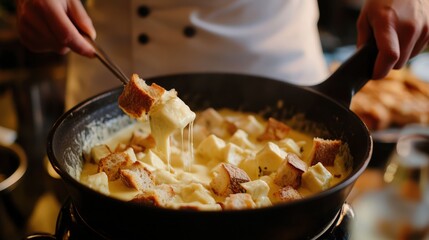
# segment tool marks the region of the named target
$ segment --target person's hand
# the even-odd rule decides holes
[[[24,46],[35,52],[47,52],[52,51],[64,54],[71,50],[88,57],[94,57],[94,48],[80,35],[79,30],[85,32],[94,39],[96,35],[96,33],[91,20],[84,8],[80,0],[17,0],[17,22],[20,39]]]
[[[429,39],[429,0],[367,0],[363,6],[357,22],[358,37],[357,42],[358,47],[366,43],[371,37],[375,38],[379,53],[376,60],[373,75],[373,79],[379,79],[385,77],[391,69],[398,69],[403,67],[409,59],[421,52],[428,45]]]

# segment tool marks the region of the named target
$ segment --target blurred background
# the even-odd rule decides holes
[[[46,140],[48,132],[55,120],[63,111],[65,75],[65,56],[54,54],[35,54],[25,49],[19,42],[15,26],[15,6],[13,0],[0,0],[0,145],[7,146],[11,145],[24,151],[25,156],[17,156],[11,153],[6,149],[0,148],[0,175],[7,176],[22,163],[16,158],[26,158],[27,165],[24,177],[11,179],[17,183],[12,185],[8,183],[5,190],[0,187],[0,239],[21,239],[31,233],[38,232],[53,232],[58,212],[61,192],[61,187],[53,186],[58,182],[47,173],[45,154],[46,150]]]
[[[22,178],[16,179],[17,184],[5,189],[0,188],[0,239],[19,239],[37,232],[54,233],[59,209],[67,197],[62,184],[46,160],[46,139],[51,126],[64,110],[64,96],[67,56],[49,53],[39,54],[29,52],[20,44],[15,26],[15,6],[13,0],[0,0],[0,145],[5,146],[13,145],[22,150],[24,156],[18,154],[14,155],[0,148],[0,182],[8,177],[8,168],[17,169],[19,164],[18,158],[26,158],[27,162],[26,171]],[[381,192],[391,181],[386,181],[386,170],[389,165],[397,141],[398,133],[409,123],[429,123],[429,87],[424,75],[429,66],[421,61],[400,71],[393,72],[384,80],[393,82],[394,87],[387,87],[383,81],[364,89],[353,99],[352,108],[367,124],[371,131],[379,137],[375,139],[374,156],[368,170],[356,184],[356,188],[351,196],[350,201],[357,199],[365,193]],[[356,23],[362,0],[331,0],[329,1],[319,1],[320,15],[319,27],[322,46],[328,63],[333,69],[355,50],[356,30]],[[428,236],[429,225],[424,225],[415,232],[411,226],[405,237],[412,235],[419,239]],[[413,178],[418,184],[429,182],[421,178]],[[12,164],[1,164],[4,159],[16,162]],[[390,180],[395,176],[390,169]],[[358,206],[365,208],[365,201]],[[386,88],[384,95],[379,92]]]

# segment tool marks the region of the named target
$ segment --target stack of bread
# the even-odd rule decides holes
[[[414,75],[407,67],[400,70],[391,70],[389,74],[383,79],[379,80],[371,80],[353,97],[350,108],[365,122],[369,129],[373,131],[396,127],[402,127],[407,124],[414,123],[418,123],[429,124],[429,83],[421,80]]]

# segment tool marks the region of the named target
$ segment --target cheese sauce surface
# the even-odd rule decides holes
[[[311,163],[315,153],[314,136],[297,131],[291,128],[285,130],[286,124],[269,121],[256,114],[223,109],[217,110],[209,108],[196,114],[195,121],[185,128],[174,131],[170,128],[164,130],[162,125],[152,128],[156,122],[143,121],[137,122],[111,136],[101,144],[93,147],[89,159],[84,165],[81,176],[81,182],[96,190],[113,197],[128,201],[138,200],[138,202],[171,208],[189,208],[201,210],[242,209],[270,206],[280,202],[294,201],[327,189],[337,184],[348,176],[352,170],[346,144],[342,143],[332,164]],[[137,161],[148,172],[153,184],[148,187],[140,187],[130,186],[129,181],[134,182],[140,173],[133,175],[120,174],[119,178],[111,179],[111,172],[99,167],[111,153],[122,153],[133,161]],[[163,138],[163,143],[150,146],[138,145],[138,140],[133,143],[136,133],[146,139],[160,131],[163,137],[153,137],[158,141]],[[99,151],[101,145],[109,151]]]

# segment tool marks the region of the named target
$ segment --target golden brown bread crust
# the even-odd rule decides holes
[[[409,69],[405,68],[399,70],[391,70],[385,78],[375,81],[368,82],[353,98],[349,108],[358,115],[371,131],[386,129],[392,127],[401,127],[411,123],[429,123],[429,83],[425,82],[413,75]]]
[[[136,195],[130,202],[132,202],[145,205],[156,206],[165,206],[165,205],[169,200],[175,196],[175,194],[176,194],[171,186],[164,184],[160,184],[162,185],[158,185],[153,188],[144,190],[142,193]]]
[[[313,147],[311,157],[311,166],[316,164],[320,162],[325,166],[333,166],[336,156],[339,152],[342,143],[341,140],[333,140],[318,138],[314,138],[313,141]]]
[[[133,164],[133,162],[126,153],[122,152],[118,152],[120,153],[112,153],[109,155],[101,159],[98,164],[98,171],[96,172],[104,172],[107,174],[109,181],[113,181],[118,179],[120,177],[119,172],[119,168],[129,166]]]
[[[131,202],[143,205],[154,206],[161,206],[161,202],[158,197],[159,196],[152,194],[154,195],[149,194],[149,195],[145,193],[140,193],[142,194],[138,194],[131,200],[129,201]]]
[[[295,188],[300,187],[301,183],[302,174],[306,171],[308,167],[306,163],[299,158],[296,154],[292,153],[288,153],[285,159],[280,166],[277,171],[276,175],[274,179],[274,183],[278,185],[283,187],[288,186]]]
[[[245,171],[231,164],[227,163],[222,163],[219,167],[219,171],[217,176],[212,179],[210,185],[214,193],[219,196],[227,196],[234,193],[244,193],[246,192],[245,188],[241,186],[241,183],[250,181],[251,180]]]
[[[244,193],[238,193],[234,194],[230,194],[228,197],[226,197],[225,201],[222,206],[223,209],[228,210],[250,209],[256,207],[256,205],[252,198],[250,194]]]
[[[128,114],[133,117],[138,119],[143,117],[151,108],[155,103],[162,95],[165,91],[165,89],[158,85],[154,83],[149,86],[136,74],[133,74],[131,79],[128,84],[124,88],[124,90],[119,97],[118,100],[119,107]]]
[[[140,131],[134,131],[130,140],[130,146],[134,148],[140,147],[143,150],[141,151],[145,151],[147,149],[155,148],[156,144],[154,137],[150,134],[145,134]]]
[[[266,128],[264,133],[259,136],[258,136],[257,140],[262,141],[276,140],[277,141],[286,138],[291,129],[291,128],[282,122],[279,121],[273,118],[269,118],[268,121]]]
[[[300,199],[302,198],[302,196],[297,190],[290,186],[288,186],[281,188],[281,189],[273,194],[274,197],[277,201],[282,202],[288,202]]]
[[[141,162],[137,161],[132,164],[132,165],[120,168],[119,171],[120,178],[123,183],[128,187],[133,188],[137,190],[143,190],[154,187],[154,181],[151,172],[147,169],[145,168]]]

